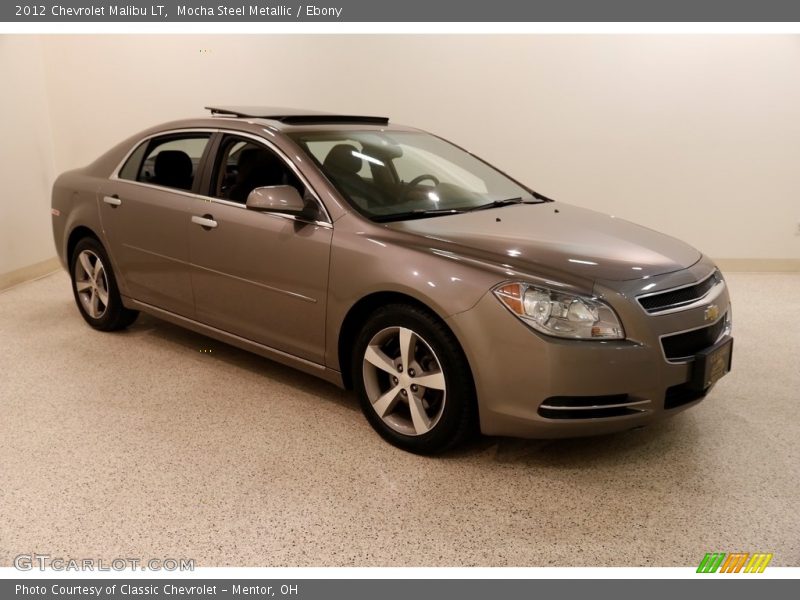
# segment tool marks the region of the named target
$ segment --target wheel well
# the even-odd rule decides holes
[[[344,385],[347,389],[352,389],[353,385],[351,374],[352,368],[352,348],[360,329],[368,316],[377,309],[388,304],[405,304],[417,307],[427,312],[444,324],[444,322],[439,315],[424,303],[408,295],[397,292],[376,292],[361,299],[351,307],[341,326],[338,344],[339,363]]]
[[[98,236],[90,228],[83,226],[77,226],[70,234],[68,241],[66,259],[67,264],[69,265],[74,249],[78,242],[85,237],[91,237],[99,241]]]

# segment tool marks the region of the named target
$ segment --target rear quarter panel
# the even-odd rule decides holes
[[[85,167],[64,172],[54,182],[51,199],[52,225],[55,245],[58,257],[63,267],[67,270],[69,261],[68,250],[70,236],[79,227],[86,227],[97,237],[108,251],[108,244],[100,221],[99,204],[100,200],[99,193],[100,187],[110,176],[125,155],[137,141],[158,128],[151,128],[128,138],[101,155],[94,161]],[[127,294],[124,278],[116,268],[117,282],[123,295]],[[114,256],[109,253],[113,268],[116,266]]]
[[[54,184],[52,194],[52,226],[56,251],[62,265],[65,269],[69,269],[69,243],[71,235],[80,227],[88,228],[101,242],[107,250],[108,246],[100,219],[98,191],[102,183],[103,179],[87,173],[87,167],[66,172],[58,177]],[[121,291],[125,293],[124,278],[118,276],[117,281]],[[114,257],[109,253],[110,258],[114,267]]]

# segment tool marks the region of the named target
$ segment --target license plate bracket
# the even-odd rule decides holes
[[[691,377],[689,384],[692,389],[698,391],[706,391],[731,370],[732,361],[733,337],[727,337],[713,346],[696,354],[694,358]]]

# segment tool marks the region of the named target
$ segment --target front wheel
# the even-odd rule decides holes
[[[353,380],[360,399],[363,412],[370,423],[383,438],[402,449],[421,454],[434,454],[455,446],[475,431],[476,409],[474,386],[466,358],[452,332],[442,323],[427,311],[409,305],[388,305],[372,314],[358,336],[355,347]]]
[[[101,331],[110,331],[122,329],[130,325],[138,317],[138,311],[127,309],[123,305],[107,253],[99,241],[91,237],[85,237],[77,243],[71,257],[70,270],[75,300],[81,314],[88,324]]]

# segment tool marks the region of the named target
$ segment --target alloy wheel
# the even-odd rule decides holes
[[[74,278],[77,295],[86,313],[93,319],[100,319],[105,313],[108,307],[109,299],[109,287],[105,268],[98,255],[89,250],[82,250],[79,255],[74,267]]]
[[[373,336],[366,348],[363,359],[363,374],[366,392],[372,407],[385,424],[398,433],[413,436],[423,435],[432,430],[441,418],[446,399],[446,384],[440,361],[428,343],[417,333],[405,327],[389,327],[380,331]]]

